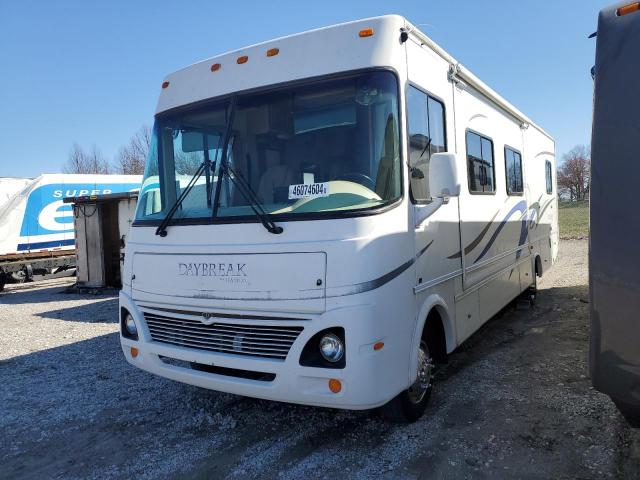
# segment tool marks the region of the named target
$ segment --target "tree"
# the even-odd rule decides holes
[[[75,142],[69,154],[68,160],[63,167],[64,173],[77,174],[106,174],[110,173],[110,167],[109,163],[96,146],[94,145],[90,151],[86,151],[78,144]]]
[[[123,174],[134,174],[139,175],[144,173],[144,169],[150,146],[151,140],[151,131],[148,126],[144,126],[129,139],[129,144],[121,148],[116,159],[116,169]]]
[[[584,200],[588,197],[590,185],[590,152],[588,147],[581,145],[577,145],[571,151],[564,155],[558,172],[557,179],[558,186],[563,194],[569,197],[569,201],[579,201]]]

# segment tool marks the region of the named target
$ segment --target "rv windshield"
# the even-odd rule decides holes
[[[397,200],[401,194],[401,168],[399,149],[397,84],[394,74],[384,71],[376,71],[332,80],[320,81],[271,91],[237,96],[233,113],[229,100],[182,110],[176,114],[159,116],[156,122],[136,217],[137,221],[160,222],[203,162],[210,163],[212,171],[200,176],[175,212],[172,223],[205,223],[216,217],[233,217],[256,221],[251,205],[228,177],[220,174],[221,159],[228,120],[232,118],[226,161],[255,193],[265,212],[277,220],[304,215],[343,215],[356,210],[377,208]]]

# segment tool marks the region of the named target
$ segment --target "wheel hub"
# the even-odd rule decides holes
[[[428,351],[424,345],[421,345],[418,354],[418,371],[416,380],[412,386],[408,390],[408,397],[412,403],[420,403],[431,387],[431,382],[433,367],[433,363]]]

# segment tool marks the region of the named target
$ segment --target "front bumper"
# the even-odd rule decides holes
[[[409,385],[408,370],[408,345],[403,345],[399,336],[392,336],[383,322],[376,322],[376,305],[360,305],[327,312],[303,323],[304,329],[292,346],[285,360],[278,360],[225,353],[212,352],[153,341],[140,310],[127,294],[120,292],[120,306],[131,313],[138,326],[139,340],[135,341],[121,336],[122,350],[128,362],[138,368],[163,377],[204,388],[251,397],[301,404],[357,410],[374,408],[384,404]],[[302,350],[310,338],[319,331],[338,326],[345,328],[346,350],[346,365],[344,369],[331,369],[300,366],[299,361]],[[165,362],[161,357],[232,369],[275,374],[275,379],[268,382],[201,371]],[[331,378],[339,379],[343,386],[339,393],[331,393],[328,384]],[[381,350],[375,351],[372,345],[382,340],[385,345]],[[138,355],[134,358],[131,353],[131,347],[138,348]]]

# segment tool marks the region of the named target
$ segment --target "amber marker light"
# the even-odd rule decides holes
[[[359,31],[359,37],[363,38],[365,37],[369,37],[374,35],[374,30],[371,28],[367,28]]]
[[[162,88],[165,89],[169,86],[170,82],[168,81],[164,81],[162,84]]]
[[[135,347],[131,347],[130,350],[131,355],[134,359],[135,358],[138,356],[139,350]]]
[[[640,2],[636,2],[624,6],[619,8],[618,8],[616,12],[618,16],[623,16],[637,11],[640,10]]]
[[[266,55],[267,57],[271,57],[275,56],[279,54],[279,49],[277,48],[272,48],[268,50],[267,49]]]
[[[340,380],[331,378],[333,379],[329,379],[328,385],[331,392],[335,394],[339,393],[341,391],[342,387]]]
[[[248,60],[248,56],[244,55],[246,56],[241,56],[237,58],[237,64],[243,64],[247,62]]]
[[[374,344],[373,347],[374,350],[377,351],[381,350],[384,346],[384,342],[378,342]]]
[[[214,63],[216,64],[212,64],[210,69],[212,73],[213,72],[216,72],[220,70],[221,66],[221,64],[219,63]]]

